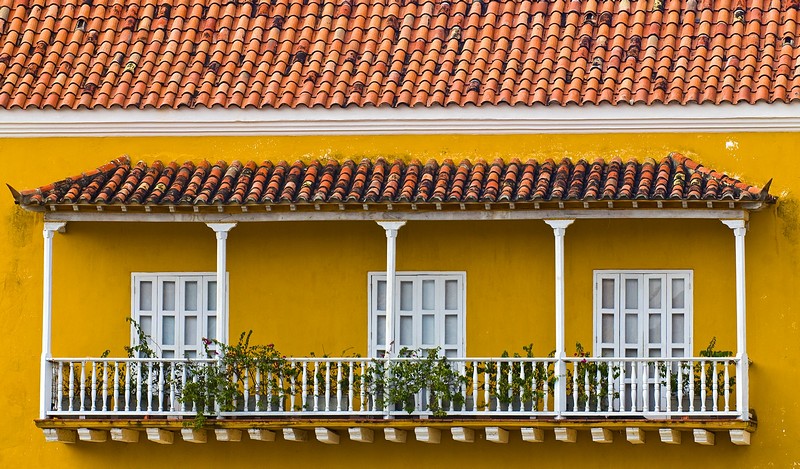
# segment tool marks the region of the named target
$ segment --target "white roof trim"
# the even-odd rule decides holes
[[[0,137],[158,136],[249,135],[378,135],[401,134],[526,134],[673,132],[775,132],[800,131],[800,104],[762,103],[755,104],[689,105],[617,105],[549,107],[541,106],[483,106],[415,108],[354,107],[326,109],[319,108],[243,109],[127,109],[33,110],[14,109],[0,112]]]
[[[146,222],[187,223],[274,222],[347,221],[466,221],[519,220],[576,219],[694,219],[749,220],[747,209],[653,209],[649,210],[627,209],[606,210],[552,209],[540,210],[498,211],[490,210],[482,211],[411,212],[359,211],[282,212],[278,213],[261,212],[231,213],[119,213],[90,211],[84,212],[46,212],[44,217],[47,222]]]

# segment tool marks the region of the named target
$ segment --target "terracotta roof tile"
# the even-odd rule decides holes
[[[27,206],[86,204],[90,205],[165,206],[320,204],[330,203],[397,204],[452,203],[546,203],[572,201],[637,201],[694,200],[744,202],[761,200],[771,202],[776,199],[768,194],[769,182],[763,190],[706,167],[675,152],[658,161],[648,158],[640,162],[634,159],[624,161],[619,158],[571,161],[568,157],[557,162],[549,158],[541,162],[531,159],[523,163],[519,159],[469,162],[465,160],[456,165],[452,160],[429,160],[424,164],[417,160],[408,162],[364,159],[357,164],[351,160],[303,163],[238,161],[210,163],[140,162],[133,166],[126,156],[89,172],[18,194],[12,189],[18,203]]]
[[[0,108],[78,108],[281,107],[485,105],[552,105],[616,103],[723,103],[790,101],[800,97],[800,49],[797,2],[665,0],[637,1],[421,0],[411,2],[352,0],[218,2],[104,3],[66,0],[57,3],[21,2],[0,7]]]

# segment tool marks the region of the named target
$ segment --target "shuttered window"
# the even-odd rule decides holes
[[[594,311],[594,351],[598,356],[633,357],[691,357],[692,335],[692,271],[595,271]]]
[[[450,357],[464,356],[465,350],[464,330],[465,326],[465,273],[434,273],[398,273],[396,277],[395,292],[395,319],[394,330],[396,342],[395,350],[408,349],[430,349],[439,347],[444,355]],[[369,278],[370,293],[369,297],[370,311],[369,334],[370,356],[382,356],[386,349],[386,273],[370,273]]]
[[[162,358],[185,357],[193,358],[203,354],[202,338],[216,339],[216,275],[203,273],[155,274],[147,274],[133,274],[132,279],[133,287],[132,316],[151,339],[150,347]],[[132,344],[137,346],[138,336],[132,330]]]

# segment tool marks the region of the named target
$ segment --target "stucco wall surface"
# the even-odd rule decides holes
[[[0,205],[0,318],[5,326],[6,358],[0,364],[0,467],[115,467],[233,465],[359,467],[379,463],[387,468],[408,466],[439,467],[488,464],[604,467],[615,466],[694,466],[786,467],[800,462],[797,390],[798,299],[795,291],[800,270],[798,240],[800,173],[792,168],[800,143],[800,134],[729,134],[307,137],[110,138],[0,139],[0,180],[20,189],[33,187],[90,169],[126,152],[134,160],[240,160],[385,157],[390,158],[525,158],[662,157],[674,150],[758,186],[775,177],[771,192],[781,197],[778,203],[752,215],[747,240],[748,353],[753,363],[750,372],[750,402],[760,422],[751,447],[733,447],[726,434],[717,435],[717,446],[701,447],[685,435],[683,445],[664,445],[651,433],[645,446],[632,446],[619,434],[612,445],[593,444],[586,432],[573,447],[553,441],[551,433],[544,444],[523,444],[515,432],[509,445],[453,443],[448,436],[441,445],[376,443],[360,444],[343,440],[337,447],[317,443],[259,442],[157,445],[151,442],[62,445],[47,444],[32,420],[37,416],[39,359],[41,349],[42,215],[19,209],[8,194]],[[231,338],[252,328],[254,341],[272,344],[294,356],[367,352],[367,272],[385,269],[385,236],[373,222],[241,223],[228,236]],[[554,348],[553,231],[541,221],[485,221],[481,222],[408,222],[398,237],[397,269],[412,271],[465,271],[467,275],[467,355],[484,356],[517,351],[532,341],[536,354],[545,355]],[[216,265],[214,232],[202,224],[72,223],[54,242],[53,352],[55,356],[98,356],[106,349],[121,357],[129,339],[131,272],[213,271]],[[578,341],[592,348],[592,273],[594,269],[692,269],[694,277],[694,352],[703,348],[716,335],[719,349],[735,349],[734,243],[731,231],[720,222],[708,220],[579,220],[566,231],[566,310],[568,354]]]

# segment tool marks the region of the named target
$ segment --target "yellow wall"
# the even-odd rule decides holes
[[[0,139],[0,180],[22,190],[87,170],[127,152],[134,159],[194,160],[352,158],[383,156],[393,158],[523,158],[661,157],[674,150],[758,185],[775,176],[772,192],[782,196],[779,204],[753,215],[747,239],[748,334],[751,369],[751,405],[758,413],[759,427],[751,447],[732,447],[726,435],[718,435],[716,447],[701,447],[689,442],[676,447],[659,444],[654,433],[644,447],[628,445],[620,435],[612,446],[591,444],[585,432],[575,448],[552,442],[521,447],[487,444],[356,444],[345,441],[337,448],[319,444],[262,443],[216,444],[164,447],[151,443],[66,446],[46,443],[32,422],[38,410],[38,378],[41,326],[41,215],[20,210],[8,195],[0,207],[0,317],[5,327],[8,356],[0,367],[0,403],[6,424],[0,425],[0,467],[30,466],[139,467],[153,462],[202,465],[213,459],[242,464],[256,460],[265,463],[353,467],[377,461],[404,467],[409,453],[418,457],[422,467],[441,467],[445,454],[452,465],[503,462],[523,464],[534,460],[549,466],[639,464],[646,455],[650,464],[723,464],[786,466],[800,458],[800,433],[794,424],[800,416],[795,400],[798,367],[792,359],[799,336],[794,313],[800,306],[794,291],[798,274],[798,204],[793,193],[800,188],[800,172],[791,172],[800,137],[792,134],[368,137]],[[370,222],[320,222],[312,224],[239,224],[229,236],[231,335],[253,328],[256,342],[274,342],[279,349],[295,355],[366,351],[367,272],[384,269],[385,239],[382,230]],[[467,347],[469,355],[496,355],[532,342],[540,355],[553,349],[553,240],[551,230],[543,222],[411,222],[399,232],[397,269],[467,271]],[[130,273],[138,271],[214,271],[214,234],[204,225],[172,225],[76,223],[55,238],[54,307],[54,355],[99,355],[105,348],[120,356],[130,337],[124,318],[130,314]],[[718,221],[595,221],[578,221],[566,231],[567,343],[592,344],[592,269],[694,269],[694,331],[695,351],[717,335],[719,349],[735,348],[733,235]]]

